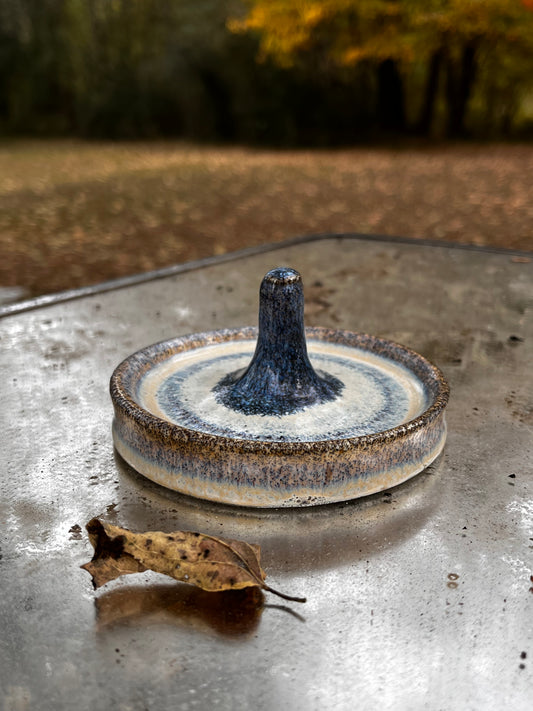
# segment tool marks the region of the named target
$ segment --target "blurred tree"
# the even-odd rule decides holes
[[[396,0],[365,0],[358,2],[347,0],[305,0],[295,3],[290,0],[245,0],[249,9],[247,15],[228,23],[233,32],[251,31],[259,36],[259,61],[271,57],[282,66],[301,69],[311,63],[313,71],[326,77],[331,81],[340,74],[346,76],[346,70],[362,64],[373,66],[376,86],[370,96],[364,97],[366,101],[374,100],[378,123],[382,129],[402,131],[405,127],[405,109],[403,79],[400,69],[401,63],[410,59],[410,48],[405,41],[405,15],[402,9],[402,3]]]
[[[3,0],[0,4],[0,35],[1,39],[0,62],[0,78],[2,115],[0,119],[6,128],[16,127],[19,132],[63,132],[67,126],[70,103],[63,79],[64,57],[62,42],[63,4],[62,0]]]
[[[480,57],[497,57],[516,67],[515,75],[522,77],[518,87],[522,91],[533,83],[533,25],[532,0],[375,0],[305,0],[295,3],[290,0],[245,0],[248,8],[246,16],[229,23],[233,31],[250,31],[258,34],[260,43],[259,58],[272,57],[281,65],[290,67],[307,63],[310,57],[320,57],[319,66],[325,71],[371,61],[377,74],[376,110],[379,122],[383,128],[403,129],[405,120],[405,102],[403,76],[416,65],[425,67],[426,78],[416,129],[426,134],[431,130],[440,83],[446,107],[446,135],[459,136],[465,133],[467,109],[478,79]]]
[[[68,49],[72,73],[71,84],[77,91],[78,123],[84,133],[100,135],[130,136],[185,133],[196,138],[209,138],[216,135],[216,117],[220,104],[205,85],[203,73],[212,55],[219,51],[227,33],[225,29],[225,13],[214,0],[200,0],[193,4],[183,1],[169,3],[163,0],[66,0],[69,18]],[[209,37],[205,33],[205,28],[209,28]]]
[[[460,136],[469,130],[478,135],[510,134],[528,92],[533,91],[533,0],[225,0],[0,0],[0,131],[15,133],[66,133],[115,138],[178,135],[201,140],[232,140],[282,144],[327,145],[352,142],[376,128],[378,135],[407,132]]]
[[[235,46],[241,47],[240,65],[247,67],[253,64],[255,49],[250,40],[233,37],[226,29],[227,15],[241,5],[239,0],[197,0],[193,4],[188,0],[4,0],[0,0],[0,129],[35,132],[57,124],[59,131],[111,137],[134,137],[167,134],[212,139],[232,134],[231,102],[223,75],[233,58]]]
[[[444,69],[444,91],[447,113],[446,135],[452,137],[465,135],[467,111],[471,99],[482,78],[483,64],[493,72],[492,77],[502,79],[502,70],[505,62],[507,75],[504,80],[512,86],[514,72],[516,81],[519,75],[522,80],[514,83],[514,91],[524,91],[533,84],[533,14],[521,3],[516,0],[468,0],[408,0],[409,23],[413,29],[417,56],[428,61],[428,76],[424,102],[419,124],[426,129],[429,125],[437,92],[437,83],[440,70]],[[491,82],[485,83],[486,93],[482,102],[489,113],[492,109]],[[508,73],[512,66],[516,71]]]

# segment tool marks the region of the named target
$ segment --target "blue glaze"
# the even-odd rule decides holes
[[[305,429],[297,436],[287,434],[288,422],[262,423],[260,434],[255,432],[253,426],[249,427],[248,419],[235,422],[229,415],[222,423],[213,419],[213,408],[200,409],[198,403],[203,397],[198,391],[198,400],[188,400],[184,397],[183,386],[193,377],[202,378],[202,374],[212,361],[205,361],[179,369],[164,380],[157,392],[157,401],[162,412],[171,422],[206,433],[262,441],[315,441],[323,439],[338,439],[359,436],[389,429],[405,422],[410,398],[399,382],[382,370],[354,359],[348,359],[337,356],[313,353],[314,364],[335,370],[341,365],[348,379],[350,373],[358,375],[372,386],[379,395],[365,412],[359,411],[357,395],[346,385],[340,399],[343,411],[349,416],[344,424],[336,422],[334,416],[327,419],[317,435]],[[217,357],[217,362],[231,367],[232,362],[243,356],[222,355]]]
[[[313,405],[335,400],[345,386],[341,381],[326,373],[317,374],[308,359],[304,325],[304,300],[301,276],[295,269],[281,267],[268,272],[262,281],[260,289],[259,332],[255,353],[249,366],[245,369],[228,374],[215,387],[213,391],[218,402],[233,410],[249,415],[273,415],[278,416],[295,413]]]

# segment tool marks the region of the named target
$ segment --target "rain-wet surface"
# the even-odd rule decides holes
[[[532,424],[528,416],[532,402],[532,263],[513,261],[513,255],[346,238],[305,243],[3,318],[0,323],[3,388],[2,428],[4,440],[0,486],[0,619],[0,677],[4,708],[53,710],[76,708],[167,709],[235,708],[235,701],[262,709],[353,708],[354,697],[362,708],[468,708],[529,710],[532,666]],[[440,366],[451,384],[451,399],[447,410],[448,438],[443,454],[428,470],[396,488],[358,501],[297,510],[255,511],[194,500],[151,483],[124,463],[112,450],[109,377],[120,360],[146,345],[190,332],[253,325],[257,317],[257,283],[265,272],[278,264],[293,264],[318,296],[310,298],[306,324],[373,333],[410,346]],[[94,515],[133,530],[196,530],[260,544],[268,583],[290,594],[307,596],[306,605],[282,604],[270,596],[211,599],[149,572],[135,575],[93,592],[89,575],[78,567],[93,555],[84,526]]]

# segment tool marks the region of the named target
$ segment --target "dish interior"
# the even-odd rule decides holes
[[[345,387],[334,401],[314,405],[294,414],[282,415],[247,415],[230,409],[217,401],[213,389],[226,374],[247,367],[254,353],[255,342],[250,340],[234,340],[176,352],[149,369],[138,382],[134,398],[141,407],[157,417],[185,428],[230,438],[276,442],[298,442],[348,438],[384,431],[412,420],[424,412],[430,404],[430,395],[416,374],[401,364],[385,356],[360,348],[308,338],[307,346],[310,360],[317,372],[326,372],[340,379]]]

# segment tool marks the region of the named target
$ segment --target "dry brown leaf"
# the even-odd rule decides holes
[[[119,576],[150,570],[168,575],[176,580],[186,582],[211,592],[257,587],[291,601],[305,602],[305,598],[288,596],[269,587],[264,581],[266,576],[260,565],[260,546],[241,541],[221,538],[195,532],[181,531],[169,533],[157,532],[136,533],[93,518],[86,527],[95,552],[92,560],[81,567],[92,575],[94,588],[98,588]]]

